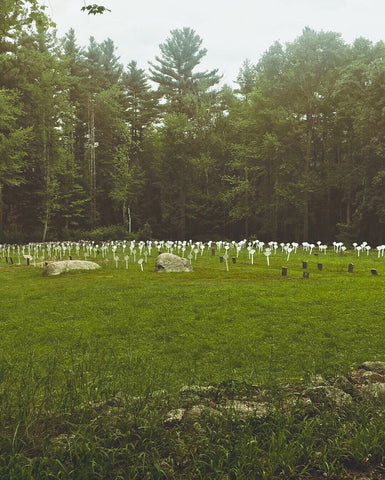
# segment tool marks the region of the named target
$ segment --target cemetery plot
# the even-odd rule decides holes
[[[233,242],[220,241],[214,242],[172,241],[154,241],[111,241],[98,244],[91,241],[39,243],[32,243],[25,245],[0,245],[0,266],[30,266],[43,268],[52,262],[81,260],[95,262],[104,269],[129,270],[130,265],[138,265],[143,273],[153,271],[155,261],[160,252],[166,252],[187,260],[194,269],[212,268],[219,263],[224,263],[226,273],[240,272],[243,267],[253,267],[254,273],[292,278],[309,278],[311,271],[322,273],[326,270],[340,274],[345,273],[381,275],[385,246],[381,245],[373,248],[365,242],[359,244],[355,242],[349,249],[340,242],[333,242],[333,245],[328,246],[319,241],[315,243],[280,243],[272,241],[266,243],[258,240]],[[308,270],[309,276],[299,272],[302,264],[302,269]],[[356,265],[353,270],[353,259]]]
[[[68,449],[79,448],[79,455],[84,459],[83,439],[89,434],[95,442],[104,427],[114,455],[120,438],[127,452],[127,438],[142,436],[145,449],[154,425],[161,441],[189,425],[201,440],[203,431],[216,434],[223,438],[223,423],[218,428],[217,403],[222,404],[232,432],[259,425],[265,435],[275,424],[268,415],[262,429],[263,415],[273,412],[263,396],[261,405],[247,396],[248,389],[261,384],[261,396],[269,386],[277,393],[277,386],[307,384],[312,380],[339,378],[366,360],[383,360],[385,330],[383,293],[384,261],[381,249],[357,250],[328,246],[325,251],[316,244],[307,246],[256,242],[218,242],[205,244],[171,242],[107,242],[98,244],[87,242],[2,246],[0,256],[0,346],[1,356],[0,401],[3,418],[10,424],[1,431],[3,446],[16,455],[34,453],[42,446],[42,456],[52,451],[55,464],[59,454],[68,459]],[[44,263],[84,261],[85,257],[101,266],[99,270],[78,274],[67,274],[51,279],[42,278]],[[194,268],[192,272],[164,275],[153,272],[158,251],[178,256]],[[319,432],[321,419],[314,430],[314,407],[320,412],[320,405],[307,402],[304,414],[309,424],[307,431]],[[318,383],[314,390],[307,390],[308,396],[318,392],[340,393],[337,387],[319,389]],[[226,391],[220,399],[210,399],[202,406],[208,391]],[[325,415],[338,415],[341,407],[325,403]],[[176,399],[181,391],[192,392],[180,409]],[[365,425],[382,418],[371,411]],[[343,445],[350,439],[351,429],[341,427],[337,433],[348,432]],[[245,449],[250,452],[250,443],[258,437],[253,430]],[[41,446],[36,440],[35,432],[45,432]],[[293,406],[296,420],[302,404]],[[282,420],[293,421],[285,409]],[[362,407],[357,413],[358,422],[362,421]],[[329,430],[320,436],[328,438]]]

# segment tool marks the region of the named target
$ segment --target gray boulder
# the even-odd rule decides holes
[[[157,258],[155,262],[155,272],[189,272],[194,270],[192,266],[187,259],[179,257],[179,256],[167,253],[161,253]]]
[[[59,275],[66,272],[74,271],[78,271],[93,270],[101,268],[98,264],[89,261],[73,260],[67,261],[60,261],[51,263],[46,266],[43,271],[43,276],[52,276]]]

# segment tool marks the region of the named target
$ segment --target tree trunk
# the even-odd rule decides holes
[[[46,241],[46,237],[48,229],[49,217],[49,204],[47,203],[45,215],[44,226],[43,234],[42,238],[42,242],[44,242]]]
[[[0,183],[0,235],[2,234],[3,230],[3,207],[2,190],[2,186]]]
[[[350,211],[351,207],[350,200],[347,200],[346,209],[346,225],[350,225]]]
[[[50,214],[50,170],[48,149],[47,142],[47,135],[46,124],[45,113],[43,113],[43,158],[45,174],[45,207],[44,226],[42,238],[42,242],[45,242],[47,233]]]
[[[248,167],[245,167],[245,180],[246,184],[245,199],[246,215],[245,220],[245,226],[244,224],[245,232],[245,237],[247,238],[249,235],[249,204],[248,185]]]
[[[184,186],[182,184],[180,191],[180,219],[178,223],[179,223],[179,230],[178,235],[180,240],[184,240],[185,239],[186,227],[186,198]]]
[[[304,208],[303,227],[303,239],[304,241],[308,241],[309,235],[309,204],[308,199],[305,199]]]
[[[89,163],[90,185],[91,227],[94,228],[96,220],[96,170],[95,147],[95,106],[93,98],[91,94],[89,97],[88,120],[89,151]]]
[[[308,181],[310,165],[311,157],[311,149],[312,131],[312,127],[309,118],[311,118],[311,114],[307,113],[307,136],[306,151],[304,171],[304,186],[305,184],[303,211],[303,241],[308,241],[309,233],[309,202]]]

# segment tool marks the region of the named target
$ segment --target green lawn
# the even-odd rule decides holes
[[[22,371],[31,364],[42,374],[51,361],[55,360],[58,375],[86,357],[90,367],[98,370],[100,377],[112,375],[119,390],[129,381],[130,387],[136,389],[149,381],[154,388],[177,388],[186,383],[208,383],[230,378],[258,382],[272,376],[283,380],[303,376],[305,372],[331,373],[346,370],[365,360],[385,358],[385,303],[383,299],[385,283],[385,261],[374,254],[358,258],[352,252],[341,257],[332,252],[317,257],[301,252],[292,255],[287,264],[285,254],[272,255],[268,268],[264,256],[256,253],[253,266],[244,250],[235,265],[229,263],[229,270],[208,252],[193,261],[194,273],[162,274],[153,272],[154,258],[149,258],[143,272],[132,262],[127,270],[122,261],[117,270],[114,262],[101,261],[102,269],[96,272],[67,274],[57,277],[43,278],[39,267],[0,264],[0,285],[1,311],[0,336],[1,358],[9,366]],[[302,259],[308,259],[309,279],[303,279]],[[283,264],[288,266],[287,278],[280,275]],[[355,263],[353,275],[347,272],[347,264]],[[379,276],[371,276],[371,267],[377,268]],[[322,261],[323,269],[319,272],[316,264]]]
[[[292,253],[288,262],[284,253],[271,254],[269,268],[264,254],[255,254],[253,266],[244,249],[235,264],[229,263],[229,269],[208,251],[193,260],[194,272],[176,274],[154,273],[154,257],[149,257],[143,271],[131,259],[128,270],[122,261],[117,269],[110,254],[109,259],[95,258],[103,267],[98,271],[66,274],[52,278],[43,277],[41,267],[7,264],[2,257],[0,264],[0,398],[2,423],[10,428],[10,439],[16,425],[37,414],[71,413],[87,403],[110,399],[119,392],[125,396],[145,395],[162,389],[175,396],[182,385],[197,384],[208,385],[233,380],[250,384],[275,384],[299,380],[316,373],[328,376],[346,373],[364,360],[385,360],[385,260],[372,251],[369,257],[346,251],[343,257],[332,252],[316,256],[304,252]],[[303,279],[302,260],[308,260],[309,279]],[[287,277],[281,275],[281,266],[288,266]],[[354,262],[354,273],[348,273],[347,265]],[[370,268],[377,268],[378,276],[371,275]],[[319,262],[323,264],[322,272],[316,268]]]

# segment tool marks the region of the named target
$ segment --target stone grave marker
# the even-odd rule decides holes
[[[226,270],[229,271],[228,264],[228,258],[227,249],[226,252],[223,256],[224,259],[226,264]]]
[[[267,266],[269,266],[269,256],[271,255],[271,251],[270,248],[266,248],[264,252],[264,254],[266,257],[267,262]]]
[[[287,250],[287,261],[289,261],[290,255],[293,249],[292,247],[288,247]]]

